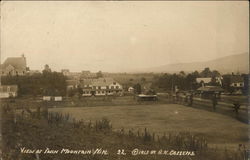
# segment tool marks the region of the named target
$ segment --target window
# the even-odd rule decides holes
[[[106,89],[109,89],[109,86],[106,86]]]
[[[8,85],[7,90],[7,92],[10,92],[10,87]]]
[[[98,89],[101,89],[101,86],[98,86]]]
[[[116,89],[119,89],[119,86],[116,86]]]
[[[114,86],[111,86],[111,89],[114,89]]]

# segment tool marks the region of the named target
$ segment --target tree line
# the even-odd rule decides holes
[[[171,91],[175,90],[175,86],[177,86],[179,90],[195,90],[202,86],[202,80],[199,84],[196,79],[199,78],[211,78],[211,81],[206,85],[216,86],[220,86],[228,92],[231,93],[235,90],[235,87],[231,86],[232,81],[232,77],[236,75],[227,74],[222,75],[221,73],[216,70],[211,70],[208,67],[201,71],[202,72],[195,71],[187,74],[183,71],[182,71],[177,74],[176,73],[172,74],[164,73],[166,74],[156,75],[154,76],[153,81],[151,87],[156,90],[159,91]],[[247,85],[248,87],[248,76],[247,74],[243,74],[241,75],[237,75],[238,76],[242,77],[244,80],[244,87],[242,87],[242,91],[244,95],[248,90]],[[215,77],[221,77],[221,82],[217,81]]]
[[[44,70],[43,73],[36,73],[32,75],[16,76],[9,76],[11,75],[6,76],[2,76],[2,84],[5,85],[18,85],[18,94],[21,95],[31,95],[35,96],[39,95],[56,96],[62,96],[66,95],[66,77],[61,73],[57,72],[53,72]]]
[[[170,91],[175,89],[175,86],[177,86],[179,90],[195,90],[202,85],[201,83],[197,83],[196,79],[200,77],[206,77],[204,78],[211,77],[212,77],[211,84],[212,85],[219,85],[216,81],[215,77],[221,76],[219,72],[215,70],[211,71],[209,68],[205,68],[204,70],[199,73],[198,71],[195,71],[191,73],[186,74],[184,71],[180,71],[178,74],[174,73],[175,74],[170,74],[166,73],[162,75],[159,75],[155,76],[152,84],[152,88],[159,90]]]

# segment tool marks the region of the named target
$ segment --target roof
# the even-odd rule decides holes
[[[138,97],[142,98],[146,97],[145,98],[157,97],[157,95],[151,95],[139,94]]]
[[[92,79],[84,79],[82,80],[81,81],[81,85],[84,85],[82,86],[87,85],[92,85],[93,81]]]
[[[230,83],[235,83],[244,82],[244,78],[238,75],[234,76],[232,76],[230,81],[232,82]]]
[[[199,83],[203,81],[204,83],[208,83],[211,82],[212,78],[210,77],[208,78],[196,78],[196,81]]]
[[[93,81],[92,85],[95,86],[107,86],[115,82],[112,78],[100,78],[96,79],[93,79]]]
[[[18,88],[18,86],[16,85],[0,85],[0,92],[7,92],[11,91],[9,92],[17,92]],[[8,87],[9,87],[9,91],[8,91]]]
[[[67,85],[77,85],[78,83],[78,81],[76,80],[66,80]]]
[[[1,66],[4,70],[5,68],[11,65],[12,66],[16,69],[26,69],[26,58],[22,56],[23,57],[11,57],[7,58]]]
[[[86,85],[99,86],[108,86],[114,83],[118,83],[111,78],[99,78],[97,79],[82,79],[81,84],[82,86]]]
[[[196,90],[200,91],[211,92],[221,92],[225,90],[223,89],[219,86],[204,86],[206,87],[201,87]]]

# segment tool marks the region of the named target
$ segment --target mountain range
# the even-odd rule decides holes
[[[209,67],[211,71],[212,70],[216,70],[220,72],[221,73],[230,73],[234,72],[234,73],[238,72],[243,73],[249,73],[249,54],[247,53],[244,53],[240,54],[232,55],[212,60],[201,62],[182,63],[170,64],[159,66],[149,68],[141,69],[137,72],[153,72],[162,73],[160,72],[167,73],[178,73],[181,71],[188,72],[192,72],[196,70],[201,72],[204,68]]]

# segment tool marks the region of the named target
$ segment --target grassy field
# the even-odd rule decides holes
[[[49,111],[38,103],[34,103],[33,109],[26,108],[22,110],[15,107],[24,105],[16,102],[0,105],[2,137],[2,141],[0,147],[0,156],[5,160],[32,160],[36,159],[53,160],[68,160],[68,159],[81,160],[88,159],[99,160],[107,159],[112,160],[139,160],[137,159],[150,160],[154,159],[161,160],[229,160],[246,160],[247,154],[247,150],[244,146],[238,147],[238,144],[247,143],[247,125],[223,115],[179,105],[158,104],[146,105],[101,106],[89,107],[76,107],[50,108]],[[174,151],[188,151],[195,152],[193,156],[162,155],[160,150]],[[65,154],[60,152],[64,147],[73,151],[90,149],[91,153],[86,155],[82,154]],[[132,151],[136,148],[143,150],[156,150],[158,154],[147,155],[132,155]],[[108,150],[109,154],[106,156],[93,154],[95,149],[100,147]],[[24,147],[33,150],[38,149],[42,151],[38,153],[21,153],[20,149]],[[57,152],[54,154],[49,154],[45,153],[47,147]],[[119,149],[124,149],[127,155],[120,155]],[[125,128],[125,130],[120,130],[121,128]],[[75,117],[75,121],[72,117]]]
[[[157,105],[140,105],[118,106],[85,107],[53,108],[49,110],[51,112],[68,113],[72,116],[78,120],[90,121],[94,121],[102,119],[103,117],[108,118],[111,122],[114,130],[118,130],[122,128],[126,130],[132,130],[136,131],[138,130],[143,131],[145,127],[151,132],[160,135],[171,132],[190,132],[196,134],[202,135],[207,139],[210,146],[221,148],[233,149],[237,148],[239,144],[248,144],[248,125],[240,122],[232,118],[220,114],[192,108],[180,105],[174,104],[159,104]]]

